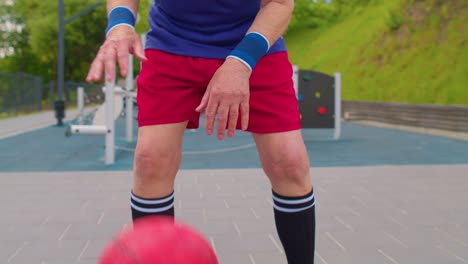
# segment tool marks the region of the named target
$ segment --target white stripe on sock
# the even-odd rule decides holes
[[[174,203],[172,203],[169,205],[165,207],[159,208],[144,208],[134,205],[131,201],[130,203],[131,207],[136,210],[140,212],[147,213],[157,213],[166,211],[174,207]]]
[[[167,202],[174,198],[174,191],[169,197],[162,199],[156,199],[152,200],[144,199],[137,197],[132,192],[131,194],[131,198],[137,202],[144,204],[150,205],[166,203]]]
[[[277,195],[273,194],[273,199],[278,202],[286,204],[299,204],[311,201],[314,197],[314,193],[313,192],[310,196],[302,199],[292,200],[288,200],[277,197],[275,196]]]
[[[287,213],[294,213],[304,211],[311,208],[315,205],[315,200],[314,203],[308,206],[301,208],[293,208],[295,209],[281,207],[276,205],[277,204],[273,204],[274,209],[277,209],[275,210]]]

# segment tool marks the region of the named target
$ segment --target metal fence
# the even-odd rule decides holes
[[[389,124],[402,125],[425,128],[447,130],[457,132],[468,132],[468,106],[456,106],[434,105],[412,104],[373,102],[351,101],[342,101],[342,115],[345,120],[361,120],[381,122]]]
[[[52,81],[48,83],[44,83],[42,78],[37,76],[25,73],[8,73],[0,72],[0,117],[14,116],[18,114],[34,112],[48,109],[53,111],[57,92],[56,82]],[[83,87],[85,92],[85,104],[100,104],[104,102],[104,94],[102,90],[102,85],[96,84],[89,84],[85,82],[80,82],[66,81],[64,88],[64,98],[67,108],[72,108],[76,107],[76,103],[77,97],[76,92],[78,87]]]
[[[84,82],[66,81],[64,85],[64,98],[67,108],[76,106],[77,102],[77,88],[80,87],[84,88],[85,104],[100,104],[104,102],[105,96],[102,87],[104,86],[101,84],[91,84]],[[53,110],[53,104],[56,100],[56,91],[55,82],[51,82],[48,84],[49,88],[49,93],[48,97],[50,102]]]
[[[38,111],[42,110],[43,86],[42,78],[32,75],[24,73],[0,73],[0,115],[13,115],[18,113]]]

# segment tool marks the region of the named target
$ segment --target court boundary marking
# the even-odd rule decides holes
[[[242,150],[249,149],[256,146],[256,144],[254,143],[249,143],[251,144],[246,144],[234,147],[223,148],[219,149],[210,150],[190,151],[182,151],[182,155],[192,155],[209,154],[213,154],[230,152]],[[117,146],[115,147],[117,150],[121,150],[131,152],[135,152],[135,149],[126,147]]]

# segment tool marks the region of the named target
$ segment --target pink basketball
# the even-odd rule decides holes
[[[120,233],[105,249],[99,260],[99,264],[199,264],[219,264],[216,255],[210,244],[199,232],[187,225],[177,221],[174,222],[173,218],[157,216],[159,217],[145,217],[134,222],[133,227]]]

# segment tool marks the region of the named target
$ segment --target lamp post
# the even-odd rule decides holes
[[[64,25],[65,27],[64,20],[64,0],[58,0],[58,15],[59,19],[58,36],[58,47],[59,51],[58,58],[58,69],[57,73],[58,75],[57,80],[58,96],[58,100],[54,104],[55,112],[55,116],[57,120],[57,126],[63,126],[63,121],[62,121],[65,116],[65,103],[63,99],[64,75]]]
[[[85,15],[92,11],[97,7],[103,3],[97,2],[90,6],[85,8],[68,19],[66,21],[64,18],[64,0],[58,0],[58,47],[59,55],[58,53],[57,78],[58,100],[54,102],[55,115],[57,122],[57,126],[63,126],[63,119],[65,116],[65,102],[63,98],[64,88],[64,38],[64,26],[72,22],[80,17]]]

